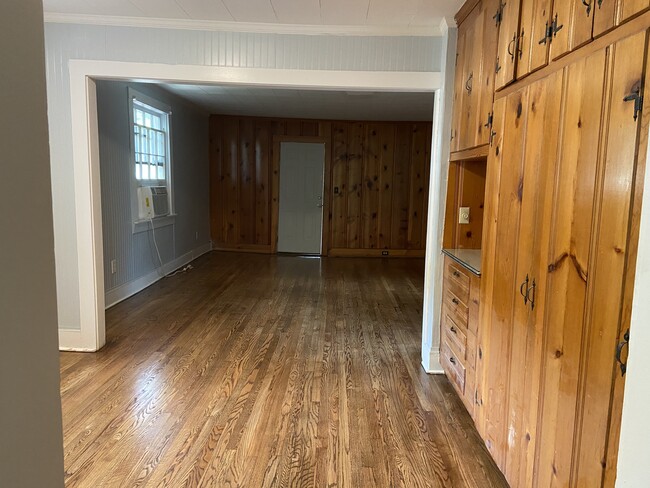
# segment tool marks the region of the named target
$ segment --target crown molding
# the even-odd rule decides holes
[[[44,19],[45,23],[60,23],[149,28],[179,29],[188,30],[238,32],[273,34],[316,35],[386,37],[384,36],[421,37],[438,37],[442,35],[440,25],[434,26],[358,25],[313,25],[291,24],[252,23],[228,21],[210,21],[187,19],[172,19],[141,17],[113,16],[44,12]]]

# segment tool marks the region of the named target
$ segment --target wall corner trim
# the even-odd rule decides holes
[[[434,375],[440,375],[445,374],[440,361],[440,348],[434,348],[432,347],[427,357],[423,354],[422,366],[426,373]]]

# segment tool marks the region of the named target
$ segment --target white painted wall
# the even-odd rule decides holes
[[[635,290],[631,321],[628,363],[622,419],[617,481],[616,486],[620,488],[644,488],[650,486],[650,382],[647,375],[650,369],[650,301],[647,294],[650,289],[650,171],[646,170],[645,176],[643,201],[635,283]],[[650,150],[647,158],[650,162]]]
[[[456,52],[457,28],[448,28],[443,38],[443,63],[441,69],[444,81],[442,89],[437,91],[434,106],[434,137],[432,141],[432,155],[428,213],[423,318],[422,347],[422,364],[425,371],[442,375],[443,371],[440,362],[440,319],[442,296],[442,274],[443,270],[441,254],[449,161],[447,156],[450,152],[450,135]]]
[[[41,0],[0,1],[0,4],[0,115],[0,230],[0,331],[2,335],[0,342],[0,488],[30,488],[35,487],[64,488],[63,443],[60,392],[59,356],[57,348],[57,331],[53,225],[50,184],[43,39],[43,16]]]
[[[80,330],[82,311],[80,283],[79,255],[77,229],[74,183],[72,125],[69,61],[74,59],[152,63],[198,67],[262,68],[300,70],[314,74],[313,78],[318,78],[320,73],[335,74],[340,71],[391,72],[397,74],[408,71],[425,74],[440,71],[442,39],[433,37],[391,37],[323,36],[264,34],[86,25],[48,23],[45,27],[48,108],[50,135],[51,168],[59,316],[59,328],[73,331]]]

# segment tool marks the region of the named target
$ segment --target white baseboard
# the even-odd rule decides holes
[[[95,346],[91,338],[84,337],[81,330],[77,329],[58,329],[59,345],[59,351],[86,352],[95,352],[99,348]]]
[[[167,263],[146,275],[130,282],[121,285],[105,293],[105,308],[107,309],[143,290],[159,280],[166,275],[180,268],[208,252],[212,251],[212,243],[210,242]]]
[[[427,358],[424,354],[423,357],[422,364],[423,368],[427,374],[445,374],[440,361],[440,348],[435,348],[431,347]]]

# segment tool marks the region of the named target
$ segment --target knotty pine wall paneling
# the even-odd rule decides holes
[[[391,255],[405,255],[422,256],[425,246],[431,138],[431,124],[426,122],[374,122],[277,119],[212,115],[210,122],[211,171],[211,228],[214,247],[218,249],[273,252],[274,224],[272,219],[274,138],[284,140],[288,137],[320,137],[328,144],[325,184],[326,213],[324,223],[324,254],[335,256],[381,256],[384,250]]]

